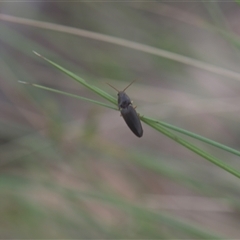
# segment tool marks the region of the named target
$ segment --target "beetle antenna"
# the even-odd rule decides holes
[[[122,92],[126,92],[124,91],[133,84],[136,80],[132,81],[123,91],[122,89]]]
[[[120,91],[118,90],[114,87],[108,83],[105,84],[107,84],[118,92]]]

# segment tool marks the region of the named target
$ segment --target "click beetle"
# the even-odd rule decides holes
[[[124,119],[126,123],[133,133],[138,137],[142,137],[143,133],[142,125],[141,124],[140,119],[135,109],[135,107],[133,107],[131,99],[128,96],[125,92],[125,90],[134,82],[133,80],[124,90],[120,91],[115,88],[108,83],[107,84],[118,92],[118,107],[121,113],[121,115]]]

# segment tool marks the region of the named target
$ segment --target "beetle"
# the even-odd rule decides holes
[[[107,84],[118,92],[118,107],[121,113],[121,115],[125,121],[128,126],[135,135],[140,138],[143,134],[143,130],[140,119],[135,109],[132,104],[133,103],[129,97],[125,92],[125,91],[134,81],[130,83],[124,90],[120,91],[108,83]]]

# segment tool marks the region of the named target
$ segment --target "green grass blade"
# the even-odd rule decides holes
[[[42,56],[38,53],[34,51],[33,51],[36,55],[42,58],[49,63],[61,71],[75,80],[94,92],[112,103],[116,105],[117,103],[116,98],[115,98],[102,90],[90,84],[89,84],[83,79],[71,72],[64,68],[52,61]]]
[[[158,121],[158,120],[146,117],[142,117],[148,120],[161,125],[165,127],[183,134],[189,136],[206,143],[218,148],[219,148],[226,151],[236,155],[239,156],[240,156],[240,151],[237,150],[220,143],[217,142],[202,136],[186,130],[175,126],[164,122],[162,121]]]
[[[163,127],[158,124],[156,124],[151,121],[147,120],[147,119],[142,117],[141,120],[153,128],[167,136],[180,144],[184,146],[198,155],[201,156],[212,163],[221,168],[232,174],[237,177],[240,178],[240,172],[229,166],[220,160],[202,150],[198,148],[192,144],[181,138],[173,134],[167,130]]]
[[[55,89],[47,87],[37,84],[33,84],[21,81],[17,81],[20,83],[29,85],[42,89],[46,90],[60,94],[61,94],[75,98],[80,99],[84,101],[86,101],[102,106],[116,110],[118,110],[117,107],[114,107],[110,105],[94,100],[87,98],[79,96],[74,94],[68,93],[64,91],[62,91]]]

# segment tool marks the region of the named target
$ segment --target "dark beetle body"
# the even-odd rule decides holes
[[[119,91],[114,87],[109,84],[108,85],[115,89],[118,93],[118,107],[121,113],[121,115],[124,119],[126,123],[133,133],[138,137],[142,137],[143,133],[143,131],[140,119],[134,107],[133,107],[131,99],[128,96],[125,92],[125,90],[135,81],[132,81],[123,91]]]
[[[141,137],[142,137],[143,133],[143,131],[139,117],[135,109],[133,108],[132,103],[130,99],[126,93],[122,91],[119,91],[118,94],[118,105],[119,109],[121,112],[121,114],[125,121],[128,126],[136,136]]]

